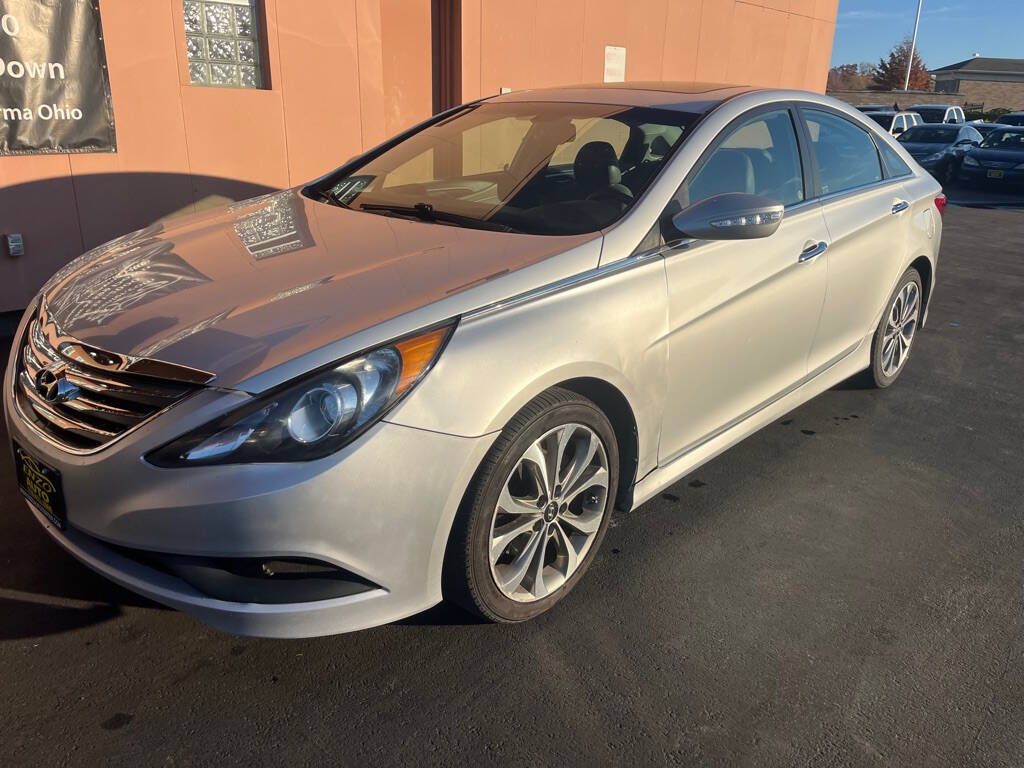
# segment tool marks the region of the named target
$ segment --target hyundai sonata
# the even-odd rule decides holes
[[[657,83],[530,90],[477,101],[437,115],[307,185],[129,234],[78,257],[47,282],[24,315],[7,369],[4,398],[19,485],[36,520],[73,556],[121,585],[234,633],[297,637],[354,630],[412,615],[447,597],[493,621],[518,622],[547,611],[577,584],[597,555],[613,510],[629,511],[728,447],[839,381],[860,373],[878,388],[891,385],[907,364],[932,295],[945,199],[937,185],[872,118],[830,98],[805,92]]]

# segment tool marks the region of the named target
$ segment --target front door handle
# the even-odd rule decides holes
[[[804,263],[812,261],[827,250],[828,245],[824,241],[816,243],[810,243],[800,254],[798,258],[798,263]]]
[[[905,210],[909,207],[909,202],[901,200],[892,205],[891,213],[895,215]]]

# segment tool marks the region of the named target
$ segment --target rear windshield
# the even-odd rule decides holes
[[[921,116],[925,123],[942,123],[945,119],[947,108],[939,107],[914,107],[913,111],[917,113]]]
[[[928,143],[951,144],[956,138],[959,128],[946,128],[934,126],[923,125],[911,127],[899,136],[898,140],[905,143],[909,142],[914,143]]]
[[[597,231],[617,221],[644,193],[700,115],[682,111],[580,103],[489,102],[473,105],[414,134],[361,165],[327,178],[312,190],[326,201],[370,214],[415,218],[449,225],[540,234],[575,234]]]
[[[1024,151],[1024,131],[995,130],[989,133],[980,145],[983,148],[993,148],[1016,151]]]
[[[887,130],[891,129],[895,116],[894,114],[887,114],[874,112],[870,112],[866,114],[869,117],[885,129]]]

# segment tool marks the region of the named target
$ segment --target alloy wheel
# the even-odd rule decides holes
[[[907,359],[916,330],[920,313],[919,289],[916,283],[912,281],[905,284],[894,301],[890,309],[886,328],[883,337],[881,356],[882,373],[887,377],[895,376]]]
[[[601,526],[607,504],[609,477],[607,453],[599,436],[587,426],[572,422],[550,430],[533,442],[518,460],[503,486],[491,519],[489,542],[489,559],[491,575],[502,595],[519,602],[535,602],[555,592],[572,576],[587,555]]]

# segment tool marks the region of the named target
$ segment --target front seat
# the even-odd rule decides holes
[[[611,144],[604,141],[592,141],[582,146],[578,152],[574,161],[574,177],[577,185],[588,200],[609,200],[618,202],[625,206],[632,201],[633,195],[630,189],[621,183],[622,177],[618,158]]]
[[[743,150],[726,148],[716,150],[689,185],[689,205],[714,196],[727,193],[746,193],[753,194],[755,190],[755,176],[752,162]]]

